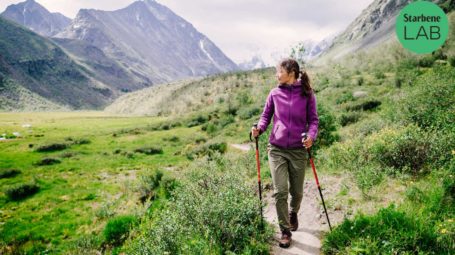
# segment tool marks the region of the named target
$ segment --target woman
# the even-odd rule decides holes
[[[284,59],[277,67],[276,76],[279,82],[278,86],[270,91],[259,122],[257,128],[252,127],[252,135],[256,137],[265,132],[273,117],[273,126],[267,149],[274,190],[273,196],[275,200],[280,230],[282,235],[278,245],[285,248],[290,247],[292,232],[298,230],[298,221],[297,216],[303,196],[303,190],[306,148],[310,148],[317,137],[319,120],[317,111],[315,94],[311,87],[308,75],[300,70],[299,65],[294,59]],[[287,200],[289,192],[291,196],[290,209],[289,213]],[[307,139],[302,139],[302,133],[308,133]]]

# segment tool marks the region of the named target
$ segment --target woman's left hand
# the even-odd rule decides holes
[[[311,147],[313,143],[313,141],[311,137],[309,136],[308,135],[306,140],[304,139],[302,139],[302,142],[307,149]]]

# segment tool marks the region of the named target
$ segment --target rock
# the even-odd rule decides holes
[[[356,98],[358,98],[367,96],[368,93],[364,91],[356,91],[353,93],[353,97]]]

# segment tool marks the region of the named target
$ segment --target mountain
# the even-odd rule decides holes
[[[335,36],[331,35],[333,36],[329,36],[318,42],[313,41],[309,40],[304,42],[305,51],[304,56],[303,54],[304,59],[308,61],[317,57],[320,55],[329,48],[332,44]]]
[[[136,76],[133,71],[129,70],[123,66],[114,59],[108,56],[100,49],[84,41],[74,39],[52,38],[50,39],[61,47],[77,64],[84,67],[91,77],[105,84],[110,88],[115,91],[123,93],[125,92],[129,92],[148,87],[150,81]]]
[[[347,54],[358,51],[358,50],[370,48],[389,40],[396,39],[395,30],[396,17],[397,17],[401,9],[412,1],[410,0],[375,0],[365,9],[361,13],[344,31],[333,39],[333,42],[323,54],[312,63],[322,63],[331,59],[337,59]],[[440,2],[436,0],[435,2]]]
[[[32,102],[39,101],[40,109],[53,108],[82,109],[98,109],[119,95],[104,84],[91,77],[86,69],[76,63],[59,47],[52,41],[33,32],[15,23],[0,17],[0,86],[1,110],[12,109],[17,110],[33,108]],[[29,102],[25,100],[29,98],[34,98]]]
[[[59,13],[51,13],[45,8],[41,5],[33,0],[27,0],[27,1],[17,4],[10,5],[1,15],[3,17],[10,20],[27,27],[33,31],[41,35],[48,37],[52,36],[60,32],[65,28],[71,23],[71,19],[70,19]]]
[[[125,8],[114,11],[104,11],[89,9],[81,9],[69,27],[55,36],[56,38],[73,39],[81,40],[100,49],[109,57],[115,60],[122,66],[128,70],[145,83],[152,84],[161,83],[193,76],[203,76],[211,74],[235,70],[239,68],[211,41],[205,36],[199,32],[188,22],[178,16],[166,7],[152,0],[145,0],[135,2]]]
[[[266,66],[265,62],[264,61],[261,57],[256,55],[257,56],[253,56],[250,60],[246,61],[243,62],[238,65],[241,70],[252,70],[256,69],[265,68]]]

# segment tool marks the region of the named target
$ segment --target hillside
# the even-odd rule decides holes
[[[312,65],[323,65],[331,61],[339,59],[349,54],[363,49],[367,50],[388,42],[396,40],[395,29],[396,18],[402,8],[412,1],[410,0],[375,0],[366,8],[362,12],[343,32],[334,38],[331,44],[321,55],[321,56],[311,61]],[[432,0],[436,3],[451,2],[444,0]]]
[[[34,109],[35,105],[29,105],[27,101],[6,100],[9,98],[26,99],[18,92],[26,90],[28,94],[32,93],[38,95],[39,101],[43,104],[47,105],[46,101],[51,101],[50,108],[55,110],[55,105],[60,105],[70,109],[98,108],[104,105],[114,96],[114,92],[99,82],[90,78],[82,67],[78,65],[56,45],[50,40],[40,36],[31,31],[3,18],[0,17],[0,80],[3,88],[0,97],[5,98],[4,109],[13,109],[17,110],[28,109]],[[17,88],[13,90],[6,89],[10,86]],[[8,87],[4,86],[8,83]]]

